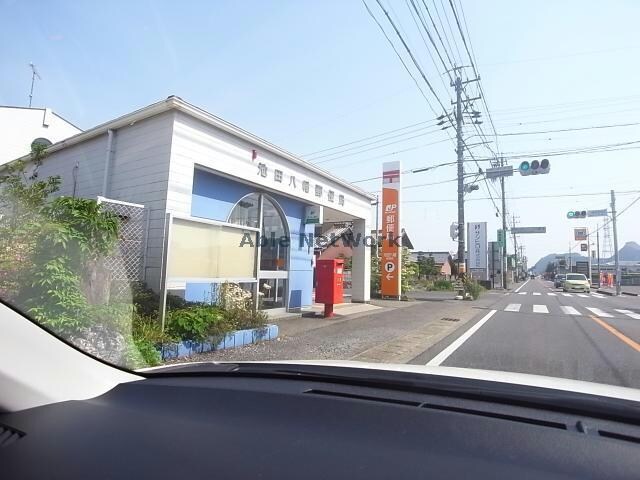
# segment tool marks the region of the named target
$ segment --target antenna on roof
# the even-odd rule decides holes
[[[40,80],[42,79],[37,70],[35,65],[31,62],[30,61],[29,65],[32,71],[32,75],[31,86],[29,97],[29,108],[31,108],[32,104],[33,92],[34,88],[34,84],[36,77]]]

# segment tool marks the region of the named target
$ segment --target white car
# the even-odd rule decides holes
[[[563,291],[566,292],[572,291],[583,292],[589,293],[591,286],[589,281],[584,274],[579,274],[571,273],[566,275],[566,278],[563,284]]]

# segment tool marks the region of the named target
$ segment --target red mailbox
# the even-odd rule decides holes
[[[329,260],[318,260],[316,264],[316,275],[317,281],[315,299],[316,302],[325,304],[324,317],[331,317],[334,315],[333,308],[334,304],[343,303],[343,281],[344,259],[331,259]]]

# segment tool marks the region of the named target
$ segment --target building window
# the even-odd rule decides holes
[[[328,201],[330,202],[334,202],[335,196],[335,192],[331,190],[329,190],[328,193]]]
[[[258,193],[254,193],[244,197],[235,205],[228,218],[228,222],[233,224],[256,228],[259,228],[259,207],[260,197]]]
[[[340,206],[344,206],[345,200],[344,195],[339,195],[338,198],[338,203]]]
[[[320,197],[322,196],[323,188],[322,186],[318,185],[316,185],[315,188],[315,195],[316,197]]]
[[[277,170],[274,170],[274,178],[275,182],[277,182],[282,183],[283,177],[283,171],[279,170],[275,169]]]
[[[289,243],[288,230],[286,226],[285,221],[279,210],[269,198],[263,196],[263,216],[261,245],[260,264],[260,270],[279,271],[287,269],[287,259],[289,248]]]
[[[309,193],[310,185],[309,181],[306,181],[306,180],[302,182],[302,189],[304,193]]]

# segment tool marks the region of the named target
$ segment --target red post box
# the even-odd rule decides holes
[[[318,260],[316,264],[316,275],[317,281],[315,299],[316,302],[325,304],[324,315],[325,318],[334,316],[333,308],[334,304],[343,303],[343,281],[344,259],[330,259],[328,260]]]

